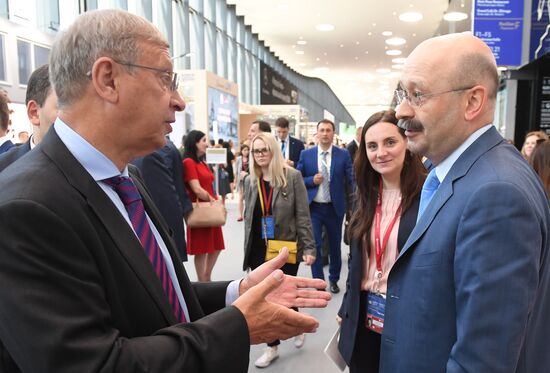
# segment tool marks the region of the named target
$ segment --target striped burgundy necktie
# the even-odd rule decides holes
[[[133,181],[128,177],[115,176],[101,181],[112,187],[121,199],[128,213],[130,220],[135,232],[145,251],[158,277],[161,282],[177,320],[182,323],[187,322],[186,318],[177,296],[163,256],[159,246],[154,236],[151,228],[147,220],[142,199]]]

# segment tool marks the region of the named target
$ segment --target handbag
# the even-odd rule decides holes
[[[297,264],[297,243],[293,241],[273,240],[268,240],[267,242],[266,255],[265,260],[267,261],[272,259],[276,257],[282,249],[283,247],[287,247],[289,250],[289,254],[286,263],[293,264]]]
[[[193,209],[188,217],[186,222],[188,227],[191,228],[218,227],[225,225],[227,215],[227,211],[221,200],[216,200],[209,202],[199,202],[193,203]]]

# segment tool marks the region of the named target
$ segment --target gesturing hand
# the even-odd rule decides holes
[[[316,290],[326,288],[326,281],[319,279],[314,279],[284,275],[281,284],[267,295],[267,300],[287,307],[312,308],[325,308],[331,298],[330,292]],[[282,267],[286,262],[288,255],[288,250],[285,246],[281,251],[278,256],[260,266],[246,276],[241,282],[239,291],[241,295],[254,286],[258,284],[276,270]]]
[[[283,340],[304,333],[315,332],[319,324],[317,320],[310,316],[300,313],[281,305],[273,303],[268,300],[270,294],[279,289],[284,282],[285,277],[281,270],[276,270],[264,279],[258,284],[252,287],[232,304],[239,309],[245,317],[248,327],[251,344],[256,344],[269,342],[278,339]]]

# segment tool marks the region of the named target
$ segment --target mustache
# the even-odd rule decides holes
[[[400,119],[398,122],[398,127],[406,131],[422,131],[424,128],[422,124],[419,120],[413,119]]]

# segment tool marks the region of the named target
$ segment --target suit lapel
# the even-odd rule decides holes
[[[432,223],[437,214],[453,194],[453,185],[455,181],[463,177],[480,157],[490,149],[504,141],[493,126],[489,130],[484,133],[464,151],[453,165],[421,217],[398,256],[398,260],[419,240]]]
[[[74,157],[59,138],[55,131],[49,131],[42,143],[42,150],[58,167],[64,174],[67,180],[75,189],[79,191],[114,242],[114,246],[118,249],[143,285],[152,297],[169,324],[175,323],[176,321],[161,284],[141,244],[133,231],[116,207],[91,176]]]

